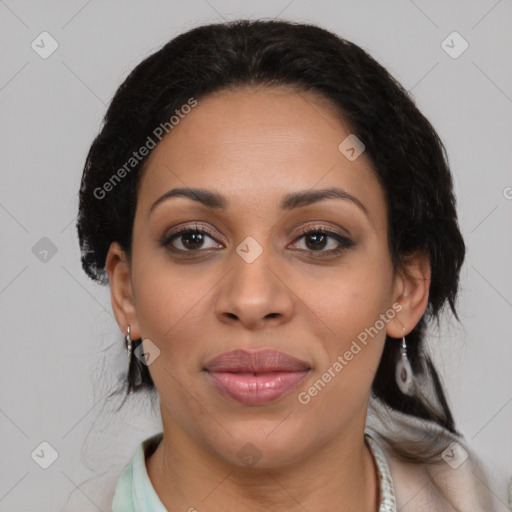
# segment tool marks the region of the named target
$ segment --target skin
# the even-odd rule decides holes
[[[247,88],[219,92],[200,99],[195,107],[150,154],[138,193],[131,260],[114,241],[107,256],[113,311],[123,334],[129,324],[132,339],[151,340],[161,352],[148,367],[160,397],[164,437],[153,455],[146,460],[149,478],[167,510],[232,511],[288,510],[293,511],[377,511],[379,495],[375,464],[363,438],[371,384],[382,354],[386,334],[398,340],[412,330],[426,309],[430,279],[429,260],[422,254],[413,255],[406,267],[394,273],[388,245],[386,197],[364,153],[351,162],[337,148],[351,131],[327,101],[310,93],[299,93],[283,87]],[[260,406],[245,406],[226,397],[212,386],[202,370],[207,359],[236,348],[274,348],[308,362],[312,369],[298,387],[272,403]],[[307,405],[298,402],[298,394],[309,389],[361,333],[397,302],[402,308]],[[279,210],[280,199],[290,192],[339,186],[363,203],[366,213],[350,200],[329,199],[289,211]],[[201,247],[180,256],[158,242],[179,224],[193,227],[194,222],[210,230]],[[214,210],[185,197],[171,198],[156,206],[148,217],[150,206],[163,194],[174,187],[198,187],[222,193],[230,203],[226,211]],[[321,246],[311,244],[311,236],[300,238],[300,228],[329,227],[354,243],[336,256],[320,257],[340,244],[331,237]],[[249,264],[235,250],[248,235],[254,238],[264,251]],[[236,455],[249,442],[262,457],[250,468]],[[186,236],[172,242],[177,249],[194,248]]]

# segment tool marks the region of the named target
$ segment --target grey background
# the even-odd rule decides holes
[[[119,412],[104,398],[126,366],[121,334],[113,319],[108,290],[90,282],[82,271],[74,223],[77,210],[77,196],[84,159],[110,99],[124,77],[141,60],[175,35],[198,24],[240,17],[276,17],[319,24],[362,46],[384,65],[413,93],[419,107],[435,126],[446,145],[455,178],[461,227],[469,250],[462,274],[460,309],[462,325],[449,318],[429,336],[433,354],[443,376],[454,415],[472,447],[488,466],[493,478],[493,491],[506,503],[506,480],[512,476],[512,247],[511,236],[512,194],[511,152],[512,134],[511,0],[451,1],[319,1],[297,0],[239,2],[222,0],[156,1],[0,1],[0,30],[2,65],[0,72],[1,154],[0,220],[2,233],[0,279],[2,354],[0,361],[0,511],[56,511],[84,479],[129,462],[137,443],[159,429],[159,419],[146,398],[135,399]],[[30,46],[43,30],[49,32],[60,46],[48,59],[42,59]],[[467,50],[455,60],[446,53],[440,43],[455,30],[470,44]],[[58,452],[58,457],[48,469],[42,469],[30,455],[45,440]],[[92,493],[87,499],[91,510],[97,510]]]

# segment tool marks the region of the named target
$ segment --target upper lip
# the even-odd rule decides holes
[[[279,351],[269,349],[265,349],[256,351],[250,351],[241,349],[237,349],[219,355],[208,361],[204,368],[210,372],[256,373],[271,372],[292,372],[309,370],[310,366],[306,362]]]

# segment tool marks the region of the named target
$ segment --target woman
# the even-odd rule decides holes
[[[84,270],[92,278],[110,286],[114,315],[125,337],[129,360],[125,395],[144,390],[157,391],[164,430],[143,442],[113,488],[112,511],[225,510],[494,511],[486,479],[474,455],[457,431],[438,376],[424,348],[424,329],[448,304],[455,316],[459,273],[466,249],[458,227],[451,177],[441,140],[403,88],[361,48],[316,26],[279,21],[242,21],[198,27],[177,37],[137,66],[119,88],[88,155],[81,184],[78,229]]]

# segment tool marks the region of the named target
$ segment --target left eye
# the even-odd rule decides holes
[[[352,246],[353,245],[352,241],[336,232],[321,228],[316,228],[314,229],[308,230],[301,233],[297,240],[304,240],[306,247],[305,249],[300,249],[311,253],[318,252],[331,254],[340,252]],[[329,244],[329,239],[334,247],[329,248],[328,250],[324,250]]]

